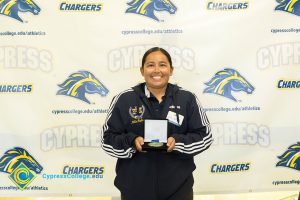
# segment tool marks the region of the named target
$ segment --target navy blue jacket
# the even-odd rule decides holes
[[[149,101],[149,91],[145,87],[145,82],[132,88],[122,92],[113,98],[102,132],[102,147],[106,153],[117,158],[115,185],[121,192],[125,199],[132,200],[183,200],[185,196],[191,189],[193,185],[193,178],[192,173],[196,168],[194,162],[193,156],[209,148],[212,142],[212,137],[209,122],[196,96],[192,93],[172,84],[168,84],[164,100],[161,117],[155,116],[153,109]],[[144,137],[144,119],[165,119],[169,111],[177,113],[177,122],[179,114],[184,117],[181,125],[168,122],[168,137],[175,137],[175,149],[170,153],[158,151],[149,151],[146,153],[136,151],[134,144],[134,139],[139,136]]]

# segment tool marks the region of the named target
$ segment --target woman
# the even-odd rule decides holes
[[[118,158],[116,170],[115,186],[120,190],[122,200],[193,200],[193,185],[194,181],[192,173],[196,168],[194,163],[193,156],[205,150],[211,145],[212,141],[209,122],[195,95],[175,85],[169,83],[169,79],[173,72],[172,60],[168,52],[161,48],[155,47],[148,50],[143,56],[140,71],[145,80],[145,83],[140,84],[121,93],[113,98],[103,129],[102,148],[110,155]],[[168,119],[168,128],[167,151],[143,151],[144,139],[144,119]]]

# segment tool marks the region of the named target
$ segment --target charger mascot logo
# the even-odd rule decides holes
[[[275,10],[286,11],[286,12],[294,14],[300,16],[300,1],[298,0],[276,0],[279,4],[275,9]]]
[[[299,142],[296,144],[292,145],[280,156],[277,157],[281,160],[275,165],[277,166],[281,166],[291,168],[300,171],[300,142]]]
[[[207,87],[204,91],[204,93],[210,93],[219,95],[230,99],[234,101],[239,101],[232,95],[232,91],[237,92],[243,91],[247,93],[247,94],[251,94],[254,90],[254,87],[242,76],[237,71],[233,69],[225,68],[224,70],[217,72],[211,80],[204,84],[208,86]]]
[[[87,71],[79,71],[79,72],[71,74],[63,83],[58,85],[58,86],[62,88],[57,93],[57,95],[64,95],[76,98],[86,102],[90,104],[91,102],[85,97],[85,93],[92,94],[96,93],[101,95],[102,96],[106,96],[109,92],[107,88],[91,73]]]
[[[31,0],[0,0],[0,14],[8,16],[20,21],[23,22],[23,20],[19,17],[18,12],[30,12],[34,14],[35,15],[39,14],[40,10],[41,10],[37,5],[36,3]]]
[[[126,13],[132,13],[139,14],[144,16],[149,17],[157,21],[159,21],[159,19],[154,15],[154,11],[166,11],[170,13],[170,14],[174,14],[177,10],[176,6],[169,0],[134,0],[128,3],[126,3],[130,6],[126,11]]]
[[[33,180],[36,176],[35,173],[38,174],[42,173],[43,167],[24,149],[19,147],[15,147],[15,148],[9,150],[5,152],[5,153],[0,159],[0,172],[2,172],[10,174],[9,177],[18,187],[22,190],[33,181]]]

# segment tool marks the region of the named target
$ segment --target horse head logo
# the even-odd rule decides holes
[[[300,142],[299,142],[296,144],[292,145],[280,156],[277,157],[281,160],[275,165],[277,166],[281,166],[290,168],[295,169],[299,171],[300,171]]]
[[[275,10],[285,11],[286,12],[294,14],[298,16],[300,16],[300,1],[298,0],[275,0],[280,4],[276,6]]]
[[[43,168],[25,149],[19,147],[15,147],[15,148],[9,150],[5,152],[5,153],[0,159],[0,171],[3,172],[11,174],[17,166],[18,167],[22,162],[28,168],[33,171],[37,174],[39,174],[42,172]]]
[[[207,87],[204,91],[204,93],[210,93],[219,95],[230,99],[234,101],[238,101],[237,100],[232,94],[233,90],[235,92],[243,91],[247,93],[247,94],[251,94],[254,90],[254,87],[242,76],[235,70],[226,68],[227,69],[217,72],[211,80],[204,84],[208,86]]]
[[[79,72],[71,74],[63,83],[58,85],[58,86],[62,88],[57,92],[57,95],[64,95],[73,97],[81,100],[86,102],[90,104],[90,102],[85,96],[86,93],[90,94],[94,94],[96,93],[102,95],[100,96],[105,96],[108,94],[109,90],[105,87],[103,83],[102,83],[91,73],[87,71],[79,71]]]
[[[30,12],[34,14],[35,15],[39,14],[40,10],[41,10],[34,1],[30,0],[0,0],[0,14],[8,16],[23,22],[23,20],[19,17],[18,13],[21,12]]]
[[[157,21],[159,21],[159,19],[154,15],[154,11],[166,11],[170,13],[170,14],[174,14],[177,10],[176,6],[169,0],[134,0],[128,3],[129,7],[130,6],[126,11],[126,13],[132,13],[139,14],[144,16],[149,17]]]

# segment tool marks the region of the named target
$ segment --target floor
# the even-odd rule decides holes
[[[194,200],[300,200],[299,195],[299,191],[279,191],[277,192],[267,192],[251,193],[229,194],[204,195],[196,195],[194,196]],[[10,197],[12,198],[6,197],[0,197],[0,200],[117,200],[121,199],[117,197],[111,198],[113,197],[17,197]]]

